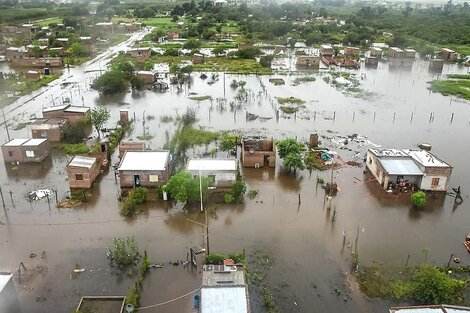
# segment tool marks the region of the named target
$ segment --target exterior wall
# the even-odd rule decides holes
[[[389,58],[403,58],[404,56],[404,51],[396,51],[392,49],[389,49],[388,54]]]
[[[97,159],[96,161],[90,169],[81,167],[77,167],[67,166],[67,171],[70,189],[78,188],[87,189],[91,188],[93,183],[96,179],[100,173],[100,163]],[[76,180],[75,174],[83,174],[83,180]]]
[[[334,54],[334,49],[332,48],[326,48],[320,47],[320,55],[323,56],[333,56]]]
[[[296,64],[299,65],[304,66],[308,66],[319,69],[320,59],[320,57],[308,56],[299,56],[298,58],[297,56],[297,60]]]
[[[37,146],[2,146],[2,152],[5,163],[13,163],[20,162],[18,163],[35,162],[41,162],[49,155],[48,149],[48,145],[47,141]],[[25,151],[33,151],[35,156],[27,156]],[[9,152],[12,152],[13,156],[9,156]]]
[[[365,60],[365,65],[368,66],[377,66],[378,64],[378,58],[374,57],[366,57]]]
[[[214,176],[215,187],[218,188],[227,188],[232,187],[236,179],[236,171],[203,171],[201,172],[202,176]],[[199,171],[188,171],[192,174],[196,176],[199,175]]]
[[[411,68],[413,64],[414,59],[407,58],[409,59],[401,58],[390,58],[389,61],[389,65],[392,67],[407,67]]]
[[[440,59],[433,59],[430,61],[429,68],[432,71],[442,71],[444,63],[444,60]]]
[[[378,160],[376,156],[369,151],[368,150],[366,157],[366,166],[381,186],[386,188],[386,187],[388,183],[388,179],[385,179],[384,170]]]
[[[60,142],[64,136],[64,131],[63,131],[58,127],[53,127],[55,128],[43,129],[32,129],[31,132],[32,138],[45,138],[49,140],[47,141],[54,142]]]
[[[373,49],[375,48],[371,49],[370,54],[370,56],[375,57],[380,57],[382,56],[382,52],[384,52],[380,49]]]
[[[65,112],[61,110],[59,110],[55,111],[43,112],[43,117],[52,117],[67,118],[71,124],[72,124],[87,117],[90,113],[81,113],[69,112]]]
[[[275,167],[276,161],[276,150],[274,142],[271,140],[261,140],[257,143],[258,149],[252,151],[246,146],[244,140],[242,143],[242,165],[245,167],[255,167],[257,163],[259,167],[264,167],[264,157],[266,156],[269,158],[267,163],[268,167]]]
[[[200,55],[194,54],[193,57],[193,63],[195,64],[199,64],[203,63],[204,59],[204,56],[199,54]]]
[[[18,66],[40,67],[60,67],[63,65],[62,58],[54,58],[50,57],[52,58],[15,58],[11,59],[11,63]]]
[[[444,50],[441,50],[440,55],[440,56],[443,60],[448,62],[452,62],[457,60],[458,54],[457,52],[453,52]]]
[[[26,72],[25,74],[25,78],[27,81],[31,81],[33,82],[37,81],[41,79],[41,76],[39,72]]]
[[[133,50],[129,51],[129,54],[133,57],[138,59],[139,60],[144,60],[148,59],[151,55],[151,50],[150,48],[147,50]]]
[[[145,145],[143,142],[123,142],[119,144],[119,157],[123,157],[121,156],[127,151],[144,151]]]
[[[437,191],[448,191],[449,180],[452,172],[452,167],[445,168],[439,167],[426,167],[424,171],[424,175],[420,185],[420,188],[424,190]],[[440,180],[437,186],[432,186],[432,181],[436,178]]]
[[[142,80],[145,84],[153,84],[155,81],[155,76],[153,74],[143,73],[137,73],[137,77]]]
[[[134,188],[134,176],[139,174],[140,183],[142,187],[155,187],[167,183],[170,175],[169,169],[163,171],[119,171],[119,175],[120,183],[121,188]],[[149,175],[158,175],[158,182],[151,182]]]
[[[355,55],[359,55],[360,53],[360,49],[356,47],[346,47],[344,50],[344,55],[352,56]]]
[[[2,146],[2,150],[3,158],[5,163],[10,163],[23,162],[23,157],[22,152],[20,146]],[[12,155],[11,157],[10,155],[10,151]]]

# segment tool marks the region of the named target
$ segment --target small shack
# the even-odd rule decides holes
[[[136,74],[139,79],[143,81],[144,84],[153,84],[155,81],[155,74],[151,71],[138,71]]]
[[[70,189],[87,189],[91,188],[94,182],[100,173],[100,169],[101,165],[99,159],[94,157],[80,156],[76,155],[78,156],[74,156],[67,166],[67,171]]]
[[[334,55],[335,53],[335,52],[332,46],[326,44],[322,44],[320,47],[320,56],[328,56],[330,57]]]
[[[29,127],[31,134],[31,138],[44,138],[51,142],[60,142],[63,138],[66,132],[70,125],[68,118],[53,117],[51,118],[41,118],[33,120]]]
[[[145,143],[143,142],[125,141],[126,142],[121,142],[119,145],[119,158],[121,158],[123,156],[126,151],[144,151],[145,149]]]
[[[369,67],[377,67],[378,65],[378,61],[379,61],[377,57],[367,56],[365,58],[365,65]]]
[[[37,162],[41,162],[49,155],[47,139],[13,139],[8,142],[2,145],[2,150],[3,158],[5,163],[16,163]]]
[[[73,106],[69,104],[64,104],[66,105],[55,106],[44,108],[42,112],[43,117],[52,117],[67,118],[71,124],[81,120],[89,118],[91,114],[90,107],[82,106]]]
[[[193,56],[193,64],[200,64],[204,62],[204,55],[199,53],[195,53]]]
[[[372,47],[370,51],[370,56],[372,57],[381,58],[382,56],[383,50],[380,48],[376,47]]]
[[[25,77],[26,81],[31,82],[35,82],[40,80],[41,79],[41,75],[39,71],[30,70],[25,73]]]
[[[168,181],[170,174],[170,155],[169,151],[125,151],[118,168],[120,184],[121,188],[148,187],[155,187],[164,184]]]
[[[151,55],[151,48],[149,47],[145,47],[143,48],[133,48],[128,51],[129,55],[137,59],[138,60],[144,61],[150,57]]]
[[[458,57],[458,53],[450,49],[446,48],[442,48],[439,54],[440,59],[444,60],[446,62],[453,62],[457,61]]]
[[[276,149],[275,145],[274,140],[260,137],[246,137],[242,139],[242,163],[244,167],[253,167],[257,168],[262,167],[275,167],[276,161]]]
[[[360,48],[356,47],[351,47],[349,46],[344,48],[344,55],[347,56],[359,56],[360,52]]]
[[[237,168],[238,168],[236,159],[190,159],[187,166],[187,171],[195,176],[201,175],[209,178],[209,186],[217,188],[228,188],[232,187],[236,180],[237,172]]]
[[[308,66],[314,69],[319,69],[320,61],[320,57],[316,56],[298,56],[297,58],[296,65],[301,66]]]

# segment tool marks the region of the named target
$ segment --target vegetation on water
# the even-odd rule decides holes
[[[281,78],[271,78],[270,77],[269,82],[277,86],[282,85],[286,84],[285,83],[285,80]]]
[[[133,88],[138,90],[143,89],[144,83],[136,74],[138,67],[125,59],[114,62],[112,68],[108,71],[94,80],[90,87],[96,90],[103,95],[112,95],[120,93],[124,93],[128,91],[129,86]]]
[[[423,208],[426,202],[426,195],[423,191],[419,191],[414,193],[411,196],[411,200],[414,206],[418,208]]]
[[[421,304],[462,304],[464,299],[464,292],[467,287],[468,279],[463,279],[461,274],[455,267],[444,268],[427,265],[419,265],[415,267],[394,269],[375,264],[364,268],[357,276],[361,291],[366,295],[372,298],[386,298],[400,300],[410,300],[415,301]]]
[[[93,108],[91,111],[91,123],[95,129],[98,134],[98,138],[99,140],[101,134],[101,130],[103,126],[109,119],[111,115],[109,110],[103,107],[99,108]]]
[[[470,100],[470,75],[458,74],[451,74],[446,76],[450,79],[438,80],[434,80],[430,82],[429,88],[434,92],[438,92],[444,95],[454,95],[465,99]]]
[[[242,203],[244,200],[244,196],[246,192],[246,184],[239,173],[237,173],[237,176],[235,181],[232,187],[232,190],[224,195],[224,201],[227,203]]]
[[[200,180],[198,176],[195,176],[188,172],[184,171],[181,171],[170,177],[167,184],[162,187],[164,191],[168,192],[170,198],[180,202],[196,202],[200,201],[200,195],[202,189],[203,200],[207,199],[207,191],[210,183],[208,178],[203,176]]]
[[[231,259],[233,260],[235,264],[241,264],[245,266],[246,266],[246,260],[244,252],[241,252],[237,253],[232,253],[227,256],[217,253],[212,253],[207,256],[205,260],[205,264],[218,265],[222,265],[224,260],[227,259]]]
[[[111,261],[116,262],[117,265],[123,267],[135,264],[139,255],[137,244],[134,236],[123,238],[116,238],[118,237],[113,238],[113,244],[111,247],[107,247],[107,254]]]
[[[71,155],[82,155],[87,154],[91,151],[90,147],[85,144],[61,144],[60,147],[66,154]]]
[[[190,96],[189,99],[197,101],[201,101],[213,99],[212,98],[211,96],[206,95],[204,96]]]
[[[284,97],[276,97],[277,100],[279,104],[302,104],[306,102],[301,99],[294,97],[290,96],[292,97],[282,98]]]
[[[148,191],[148,189],[143,187],[139,187],[131,190],[128,193],[122,200],[120,214],[126,217],[134,217],[137,212],[137,206],[147,201]]]
[[[292,84],[295,86],[296,86],[303,83],[312,82],[316,81],[316,79],[315,77],[307,76],[305,77],[299,77],[295,78],[295,79]]]
[[[285,138],[287,139],[280,140],[276,142],[276,146],[278,153],[279,157],[284,160],[284,165],[289,168],[289,171],[293,169],[295,174],[297,169],[305,169],[305,164],[303,158],[303,154],[305,150],[305,145],[293,138]]]

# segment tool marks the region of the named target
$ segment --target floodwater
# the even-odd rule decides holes
[[[368,146],[376,143],[384,147],[411,148],[422,142],[432,142],[434,153],[455,167],[450,186],[462,186],[464,204],[454,208],[453,198],[444,196],[430,200],[423,210],[412,209],[407,195],[400,198],[386,194],[357,167],[343,167],[333,172],[341,191],[331,202],[325,201],[323,191],[316,183],[317,174],[329,181],[331,172],[300,171],[296,175],[286,172],[279,160],[275,169],[243,169],[242,174],[250,189],[259,189],[259,195],[241,205],[214,204],[209,206],[210,252],[230,253],[245,250],[250,258],[260,251],[269,256],[270,267],[265,282],[282,312],[385,312],[390,303],[363,299],[350,275],[351,265],[350,250],[357,238],[360,267],[374,261],[396,265],[403,264],[410,254],[410,265],[424,261],[423,248],[428,249],[427,263],[444,264],[452,253],[462,259],[463,265],[469,265],[470,259],[461,242],[469,231],[468,176],[470,106],[468,102],[428,92],[426,82],[438,76],[428,71],[427,61],[416,60],[411,70],[391,70],[385,62],[376,69],[362,69],[355,72],[367,74],[359,85],[365,92],[349,96],[323,81],[324,72],[313,74],[317,81],[291,86],[296,75],[272,75],[284,79],[287,85],[275,86],[268,81],[270,77],[220,75],[212,85],[193,72],[191,83],[179,92],[174,85],[165,94],[146,90],[110,99],[99,98],[96,92],[86,87],[97,72],[83,72],[98,69],[98,61],[72,70],[64,80],[78,82],[62,88],[59,81],[48,91],[38,91],[35,99],[25,99],[5,108],[11,129],[42,109],[68,95],[76,105],[105,106],[112,110],[111,128],[119,115],[119,109],[128,109],[136,118],[132,137],[147,134],[154,136],[148,143],[151,148],[160,149],[175,129],[175,124],[161,122],[160,117],[166,115],[176,117],[192,107],[197,113],[197,125],[212,130],[237,130],[246,133],[259,133],[278,139],[290,136],[306,141],[310,133],[320,133],[323,146],[337,151],[344,161],[361,161]],[[64,312],[74,310],[82,295],[124,295],[137,278],[110,266],[106,256],[106,246],[111,245],[113,237],[135,236],[141,252],[145,250],[154,262],[166,266],[161,269],[151,269],[143,284],[141,303],[147,312],[184,312],[192,309],[192,294],[164,305],[159,304],[198,289],[200,280],[199,269],[169,263],[186,259],[189,247],[202,246],[203,228],[190,219],[204,224],[204,216],[195,208],[183,213],[174,212],[168,203],[147,203],[145,212],[129,222],[119,215],[117,196],[118,188],[112,172],[101,177],[90,201],[81,207],[72,209],[56,209],[54,197],[29,203],[25,196],[32,190],[46,188],[56,190],[60,199],[67,195],[66,166],[68,157],[55,152],[44,166],[0,167],[0,182],[7,209],[6,216],[0,209],[0,271],[15,272],[22,261],[27,269],[25,275],[15,277],[18,296],[23,312]],[[276,97],[291,97],[304,99],[306,108],[297,117],[275,116]],[[238,107],[237,92],[229,85],[233,79],[246,81],[246,98]],[[345,147],[338,143],[343,136],[355,133],[367,137],[370,145],[352,142]],[[213,100],[197,102],[188,98],[190,93],[213,96]],[[465,68],[446,64],[443,73],[465,72]],[[75,277],[70,275],[77,264],[87,270]],[[27,137],[25,128],[11,132],[12,137]],[[260,300],[255,295],[252,300],[256,312],[261,311]],[[246,111],[263,117],[252,121],[246,120]],[[201,147],[189,153],[202,155],[208,148]],[[6,131],[1,129],[1,140],[6,141]],[[226,102],[216,99],[226,97]]]

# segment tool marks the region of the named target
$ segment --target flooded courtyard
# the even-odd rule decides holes
[[[200,78],[200,73],[192,73],[190,83],[179,89],[172,84],[165,94],[146,90],[111,98],[101,97],[89,85],[110,56],[71,69],[49,89],[36,91],[33,97],[19,100],[4,109],[11,138],[30,137],[26,128],[14,130],[15,126],[40,115],[42,109],[69,97],[74,105],[105,106],[111,110],[110,128],[119,119],[119,109],[128,109],[131,117],[135,117],[131,138],[149,134],[148,147],[161,150],[177,128],[174,122],[165,123],[161,118],[182,116],[189,107],[196,112],[197,126],[216,131],[228,130],[277,138],[294,137],[307,142],[311,133],[319,133],[322,146],[338,152],[342,160],[362,163],[368,147],[413,148],[422,141],[432,143],[432,152],[454,167],[450,187],[462,186],[464,203],[454,207],[454,198],[443,195],[431,199],[423,209],[412,208],[408,194],[400,197],[385,193],[364,171],[364,167],[343,166],[332,173],[341,191],[331,201],[325,200],[324,191],[317,183],[317,175],[329,181],[332,171],[298,171],[296,175],[287,171],[279,159],[275,169],[241,169],[249,189],[259,190],[258,195],[241,205],[209,204],[208,211],[211,252],[230,253],[245,250],[249,260],[264,255],[267,264],[265,284],[276,300],[280,312],[385,312],[391,303],[367,300],[360,293],[351,272],[351,250],[357,241],[360,266],[378,262],[392,265],[416,264],[424,261],[423,248],[429,251],[426,262],[433,264],[446,264],[451,254],[461,257],[462,265],[470,265],[470,257],[461,243],[469,229],[470,213],[468,203],[469,170],[470,107],[467,101],[431,93],[426,84],[439,75],[428,71],[428,61],[416,60],[410,70],[391,69],[387,63],[380,63],[377,69],[362,68],[356,71],[359,88],[351,92],[330,83],[323,78],[332,75],[329,71],[266,76],[242,76],[219,73],[216,77]],[[132,274],[110,266],[106,256],[106,246],[111,246],[113,237],[135,236],[141,252],[145,250],[153,262],[165,265],[160,269],[152,269],[144,281],[140,304],[146,312],[183,312],[192,310],[192,292],[200,286],[200,271],[190,266],[172,265],[175,261],[186,260],[189,248],[203,245],[203,228],[192,221],[204,222],[204,215],[195,207],[176,213],[167,202],[148,202],[143,213],[129,221],[119,215],[119,187],[112,170],[96,182],[89,201],[76,209],[57,209],[54,196],[29,203],[27,196],[32,190],[48,188],[57,191],[58,199],[63,199],[69,191],[65,167],[70,158],[54,148],[51,159],[42,165],[0,166],[0,182],[6,208],[0,212],[0,271],[15,272],[23,261],[26,268],[22,276],[14,276],[22,312],[73,312],[82,295],[125,295],[135,279]],[[296,97],[305,101],[305,108],[296,114],[277,113],[277,97]],[[261,296],[252,293],[253,312],[263,312]],[[446,64],[443,73],[465,73],[467,68]],[[307,75],[316,80],[293,86],[294,79]],[[364,141],[344,143],[346,135],[359,134]],[[207,154],[209,147],[200,147],[188,152],[195,155]],[[268,81],[272,77],[284,79],[285,85],[276,86]],[[229,86],[233,80],[246,81],[244,88]],[[195,101],[190,96],[211,96],[212,100]],[[86,270],[78,275],[71,274],[78,265]],[[1,139],[4,143],[8,137],[2,124]],[[180,300],[161,304],[185,294]],[[118,161],[116,152],[112,158],[112,165]],[[257,119],[247,118],[247,113],[255,115]]]

